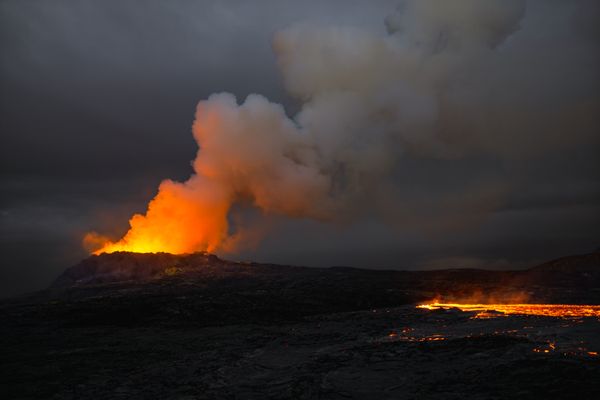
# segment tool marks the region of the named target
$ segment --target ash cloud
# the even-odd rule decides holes
[[[237,231],[228,224],[228,212],[234,204],[247,202],[267,213],[327,220],[351,220],[357,215],[380,214],[385,221],[431,233],[456,231],[476,224],[503,204],[512,187],[501,179],[472,183],[438,192],[434,198],[410,198],[392,178],[401,158],[452,160],[481,155],[505,162],[575,145],[594,137],[596,101],[587,95],[594,76],[583,66],[577,82],[568,82],[569,93],[548,93],[546,75],[523,75],[539,55],[513,57],[521,41],[534,40],[521,25],[527,10],[525,0],[491,1],[462,0],[450,3],[434,0],[404,1],[385,21],[388,34],[380,35],[356,27],[302,24],[275,33],[273,46],[287,91],[303,103],[295,117],[288,117],[283,107],[259,95],[250,95],[241,105],[230,93],[215,94],[198,105],[193,131],[200,150],[193,164],[195,175],[183,184],[165,180],[146,215],[135,215],[130,230],[120,242],[106,244],[100,251],[148,249],[141,242],[152,240],[160,248],[175,252],[223,250],[228,237]],[[572,71],[559,65],[553,71],[557,78]],[[564,129],[583,123],[583,127],[567,137]],[[586,54],[573,53],[575,59],[584,58]],[[175,242],[171,231],[180,232]]]

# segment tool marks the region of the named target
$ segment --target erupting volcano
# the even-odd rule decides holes
[[[4,54],[0,62],[0,129],[13,137],[2,142],[2,187],[12,194],[0,206],[0,236],[3,240],[0,291],[0,395],[3,399],[319,400],[600,399],[600,247],[600,202],[598,158],[600,123],[600,0],[491,0],[281,1],[3,0],[0,4],[0,40]]]
[[[233,204],[249,202],[263,211],[291,216],[325,219],[331,216],[333,200],[327,196],[331,179],[319,165],[316,149],[310,142],[308,133],[304,132],[286,117],[282,106],[268,102],[263,96],[250,95],[242,105],[237,104],[235,97],[229,94],[219,94],[199,103],[192,131],[200,149],[193,165],[196,174],[183,183],[166,180],[162,182],[155,198],[151,200],[145,215],[137,214],[130,219],[130,228],[123,238],[115,242],[94,232],[88,233],[84,239],[84,244],[96,254],[115,251],[189,253],[197,251],[233,250],[258,230],[237,226],[234,232],[228,221],[228,214]]]

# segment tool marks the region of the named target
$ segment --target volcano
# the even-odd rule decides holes
[[[541,315],[522,313],[514,306],[498,311],[480,307],[416,307],[435,298],[450,303],[466,299],[503,301],[518,298],[537,303],[558,304],[571,311],[579,305],[600,304],[600,253],[565,257],[522,271],[494,271],[470,269],[423,271],[370,270],[344,267],[317,268],[228,261],[208,253],[182,254],[117,252],[92,256],[65,270],[47,290],[0,302],[4,393],[10,398],[46,399],[95,398],[283,399],[398,398],[540,398],[592,398],[600,395],[600,320],[595,314]]]

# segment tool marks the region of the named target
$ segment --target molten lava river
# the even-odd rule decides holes
[[[437,300],[413,306],[414,320],[407,318],[399,318],[399,322],[379,340],[386,342],[420,342],[443,343],[466,343],[465,340],[488,340],[500,343],[504,340],[513,340],[526,353],[531,353],[544,357],[581,358],[596,359],[600,352],[600,305],[544,304],[531,304],[527,303],[511,304],[501,303],[491,304],[460,302],[442,302]]]
[[[513,315],[528,315],[567,318],[596,317],[600,318],[600,305],[581,305],[559,304],[478,304],[446,303],[433,302],[416,306],[419,308],[432,310],[439,309],[457,309],[467,312],[475,312],[474,318],[492,318],[500,316]]]

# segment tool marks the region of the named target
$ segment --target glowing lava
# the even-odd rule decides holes
[[[222,244],[227,235],[227,215],[230,205],[228,197],[224,190],[203,177],[196,176],[184,183],[180,183],[167,180],[163,181],[159,188],[158,195],[149,203],[146,215],[136,214],[130,219],[130,229],[122,239],[114,242],[105,237],[94,232],[88,233],[84,239],[84,243],[96,254],[123,251],[146,253],[157,252],[167,252],[175,254],[179,254],[197,251],[213,251]]]
[[[433,310],[440,309],[450,309],[455,308],[467,312],[476,312],[475,318],[491,318],[504,315],[527,315],[546,316],[562,318],[596,317],[600,318],[600,305],[579,305],[557,304],[473,304],[451,303],[442,303],[434,302],[425,304],[418,305],[417,308]]]

